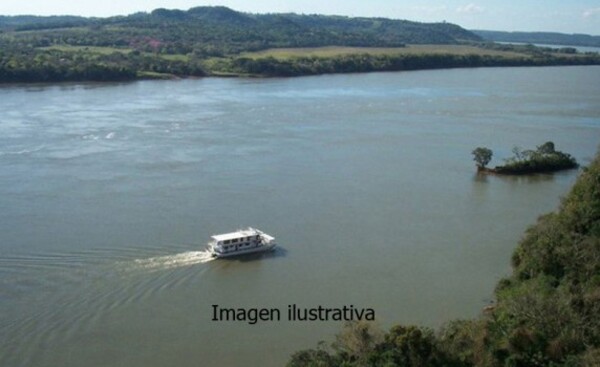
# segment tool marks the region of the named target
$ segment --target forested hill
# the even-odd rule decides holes
[[[497,42],[513,42],[538,44],[561,45],[579,46],[600,47],[600,36],[595,36],[583,34],[568,34],[549,32],[507,32],[497,31],[475,30],[472,32],[486,40]]]
[[[0,17],[0,30],[11,31],[18,37],[25,37],[35,46],[47,46],[61,41],[90,46],[147,46],[148,50],[182,54],[193,52],[202,55],[213,56],[278,47],[355,46],[384,47],[398,47],[406,43],[421,44],[454,44],[464,41],[479,41],[480,37],[456,25],[447,23],[422,23],[381,18],[354,18],[338,16],[284,14],[251,14],[239,12],[225,7],[196,7],[186,11],[178,10],[157,9],[149,13],[137,13],[127,16],[104,18],[87,18],[68,16],[38,17],[30,16]],[[43,34],[27,32],[45,30]]]
[[[424,23],[380,18],[287,14],[253,14],[238,12],[225,7],[196,7],[186,11],[164,9],[106,18],[89,18],[73,16],[0,16],[0,83],[80,81],[110,81],[198,76],[293,76],[332,73],[387,71],[465,67],[554,65],[600,65],[600,56],[579,54],[573,49],[556,50],[492,44],[460,26],[448,23]]]
[[[35,16],[31,15],[7,16],[0,15],[0,31],[14,30],[43,29],[80,26],[91,24],[91,18],[87,18],[76,16]]]

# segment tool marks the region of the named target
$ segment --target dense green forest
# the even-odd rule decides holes
[[[474,33],[486,40],[497,42],[513,42],[538,44],[561,45],[600,47],[600,36],[596,36],[581,34],[567,34],[551,32],[507,32],[497,31],[473,30]]]
[[[500,55],[489,55],[477,52],[469,54],[455,53],[450,52],[441,54],[437,53],[373,55],[367,51],[351,55],[343,55],[331,57],[321,57],[315,56],[309,57],[299,56],[291,58],[261,57],[263,58],[233,57],[213,62],[211,70],[215,72],[232,73],[238,75],[285,76],[293,76],[332,73],[339,73],[416,70],[451,68],[505,66],[541,66],[564,65],[583,65],[600,64],[600,56],[565,57],[560,54],[551,52],[541,55],[536,55],[525,53],[516,56]]]
[[[488,66],[600,64],[600,56],[576,54],[573,49],[568,52],[530,48],[497,49],[500,54],[490,55],[486,50],[497,46],[483,43],[480,37],[456,25],[448,23],[422,23],[381,18],[356,18],[337,16],[285,14],[251,14],[238,12],[224,7],[197,7],[186,11],[158,9],[151,12],[106,18],[89,18],[69,16],[38,17],[34,16],[0,16],[0,82],[38,82],[91,80],[96,81],[217,75],[284,76],[345,72],[427,69],[432,68]],[[333,55],[314,57],[299,56],[285,59],[274,57],[249,57],[244,54],[270,49],[293,48],[312,48],[325,46],[358,47],[365,49],[352,55]],[[400,50],[410,45],[422,44],[449,45],[476,45],[479,49],[468,54],[451,52],[442,55],[438,53],[372,55],[370,48],[391,48]]]
[[[294,354],[288,362],[289,367],[320,366],[473,366],[482,367],[519,366],[585,367],[600,366],[600,153],[590,165],[585,168],[558,211],[540,217],[536,225],[529,228],[512,256],[513,274],[497,283],[495,294],[495,302],[484,309],[478,319],[450,321],[438,331],[416,326],[395,326],[385,333],[369,323],[347,324],[330,346],[322,342],[317,348],[300,351]]]

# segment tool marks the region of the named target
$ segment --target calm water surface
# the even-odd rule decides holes
[[[550,140],[585,164],[594,156],[600,139],[600,67],[560,67],[554,68],[495,68],[326,76],[270,80],[220,79],[139,82],[128,84],[84,84],[1,87],[0,95],[0,366],[280,366],[294,350],[315,346],[318,340],[330,340],[341,325],[335,322],[268,322],[256,324],[211,322],[211,304],[234,307],[284,307],[293,303],[306,307],[351,305],[374,308],[383,328],[398,323],[438,326],[448,319],[474,317],[490,301],[496,281],[510,272],[509,257],[524,230],[541,214],[555,209],[576,178],[576,171],[524,178],[477,177],[470,152],[476,146],[488,146],[496,153],[492,164],[501,164],[515,145],[529,149]],[[253,225],[277,237],[281,248],[272,255],[246,259],[208,261],[203,249],[210,235]]]

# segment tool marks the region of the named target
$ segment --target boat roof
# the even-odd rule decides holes
[[[262,232],[260,232],[252,228],[248,228],[248,229],[223,234],[215,235],[211,236],[211,238],[217,241],[223,241],[228,240],[245,237],[252,236],[254,236]]]

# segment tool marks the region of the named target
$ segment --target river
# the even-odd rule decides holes
[[[286,306],[372,308],[383,329],[397,323],[437,327],[450,319],[476,317],[492,298],[495,282],[510,273],[510,256],[526,228],[541,214],[555,210],[577,177],[577,170],[529,177],[477,177],[471,151],[480,145],[494,150],[493,166],[510,156],[512,147],[531,148],[550,140],[585,166],[595,154],[600,140],[600,66],[577,67],[486,68],[263,79],[198,79],[105,84],[15,85],[0,88],[0,366],[282,366],[292,352],[331,340],[343,323],[334,321],[263,321],[259,323],[212,321],[212,305],[235,308],[265,307],[286,310]],[[280,249],[265,256],[211,261],[203,250],[211,235],[254,226],[276,237]]]

